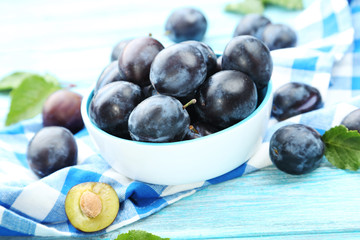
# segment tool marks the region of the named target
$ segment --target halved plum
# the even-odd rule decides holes
[[[85,232],[93,232],[101,230],[109,226],[115,219],[119,210],[119,199],[115,190],[109,184],[98,182],[84,182],[72,187],[67,194],[65,201],[65,211],[70,222],[76,229]]]

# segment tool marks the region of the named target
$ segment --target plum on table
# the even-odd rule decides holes
[[[78,149],[77,144],[73,135],[69,130],[63,127],[55,126],[50,126],[48,127],[44,127],[36,133],[30,141],[27,148],[27,160],[30,167],[35,174],[41,178],[47,176],[52,173],[65,167],[72,166],[77,164],[77,157]]]
[[[274,165],[280,170],[289,174],[297,175],[309,173],[319,167],[324,155],[325,147],[320,134],[314,129],[308,126],[301,124],[290,124],[280,128],[271,136],[269,150],[270,158]]]

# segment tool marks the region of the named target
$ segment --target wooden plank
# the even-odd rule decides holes
[[[280,236],[291,236],[317,234],[355,233],[360,231],[360,210],[357,203],[360,199],[360,187],[357,183],[360,179],[359,174],[336,169],[327,164],[311,174],[303,176],[293,176],[285,174],[272,167],[267,168],[238,179],[212,186],[174,204],[147,219],[138,222],[122,229],[118,232],[125,232],[131,229],[142,229],[157,234],[173,238],[197,239],[222,238]]]

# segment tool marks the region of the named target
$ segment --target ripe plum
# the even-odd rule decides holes
[[[77,145],[72,133],[67,129],[63,127],[55,126],[48,127],[44,127],[34,135],[34,136],[30,141],[27,148],[27,160],[30,167],[35,174],[40,177],[44,177],[56,171],[66,167],[76,165],[77,163],[77,154],[78,150]]]
[[[81,114],[81,106],[82,96],[79,94],[69,90],[65,89],[61,89],[53,93],[48,97],[44,103],[42,110],[42,118],[44,126],[61,126],[66,128],[70,130],[74,134],[83,129],[84,125]]]
[[[321,139],[320,134],[312,128],[302,124],[290,124],[292,125],[287,125],[280,128],[273,134],[270,140],[270,144],[269,151],[271,160],[278,169],[289,174],[299,175],[308,173],[316,169],[320,164],[324,154],[325,146]]]
[[[122,81],[117,81],[106,85],[98,91],[91,101],[90,105],[89,112],[91,118],[99,128],[107,132],[112,135],[124,138],[129,138],[128,129],[128,119],[131,112],[137,104],[141,101],[143,97],[141,88],[137,85],[130,82]]]
[[[120,72],[122,72],[124,76],[124,80],[135,83],[141,87],[149,85],[150,83],[149,77],[150,67],[155,57],[164,47],[159,41],[151,37],[139,37],[130,41],[123,50],[118,60],[119,68]]]
[[[242,35],[250,35],[255,37],[261,39],[262,33],[265,27],[266,26],[272,22],[266,17],[259,14],[253,13],[252,14],[248,14],[243,17],[239,22],[235,29],[234,33],[233,34],[234,37]]]
[[[231,70],[224,70],[216,73],[206,80],[204,84],[199,89],[196,96],[197,103],[194,105],[197,113],[198,113],[200,121],[211,124],[218,128],[222,129],[230,126],[242,120],[251,114],[256,108],[258,99],[256,86],[249,76],[239,71]]]
[[[150,73],[150,80],[156,91],[162,94],[177,97],[186,97],[193,93],[205,80],[207,73],[207,67],[202,53],[195,47],[189,44],[174,44],[161,51],[155,58],[151,66]]]
[[[211,47],[207,44],[203,42],[192,40],[188,41],[185,41],[181,43],[184,44],[188,44],[192,45],[198,49],[199,49],[203,56],[206,64],[207,66],[207,76],[210,76],[217,71],[217,57],[215,53]]]
[[[260,89],[266,87],[271,77],[273,68],[273,64],[269,49],[262,41],[252,36],[246,35],[242,36],[233,37],[226,46],[224,52],[222,56],[222,70],[237,70],[247,74],[255,82],[256,86]]]
[[[276,119],[280,121],[296,115],[314,110],[320,108],[323,104],[321,95],[317,88],[316,88],[304,83],[295,82],[291,82],[285,84],[279,88],[274,92],[273,104],[272,109],[272,114]]]
[[[165,25],[165,29],[167,33],[169,38],[173,41],[177,43],[184,41],[191,40],[202,41],[207,29],[207,21],[204,15],[200,10],[190,7],[179,8],[174,10],[170,15],[167,20]]]
[[[111,54],[111,61],[117,61],[119,57],[122,53],[122,52],[125,47],[133,38],[126,38],[128,39],[124,39],[120,41],[114,46],[112,51]]]
[[[184,109],[180,101],[173,97],[164,95],[154,95],[144,100],[136,106],[131,113],[128,121],[129,131],[132,139],[137,141],[150,142],[173,142],[183,140],[188,130],[190,119],[186,109]]]
[[[268,24],[264,29],[262,33],[261,38],[266,45],[267,45],[270,50],[274,50],[284,48],[293,47],[296,45],[297,41],[297,36],[294,30],[289,26],[285,24]]]
[[[105,67],[103,71],[100,75],[97,81],[96,85],[94,89],[94,94],[102,87],[107,84],[115,81],[119,81],[124,80],[124,74],[119,70],[118,63],[117,61],[114,61],[109,64],[109,65]]]
[[[341,123],[343,125],[350,130],[357,130],[360,134],[360,109],[356,109],[344,117]]]

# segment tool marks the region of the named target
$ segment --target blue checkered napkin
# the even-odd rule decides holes
[[[92,143],[86,129],[75,135],[79,149],[79,165],[60,170],[42,179],[38,179],[29,169],[26,159],[26,148],[29,141],[42,126],[40,116],[33,119],[19,123],[11,127],[0,130],[0,235],[61,236],[80,236],[85,234],[74,229],[67,219],[64,209],[64,202],[66,194],[71,187],[81,182],[98,181],[111,184],[118,194],[120,201],[120,211],[114,223],[108,229],[95,233],[85,235],[93,236],[116,229],[150,215],[172,203],[192,194],[211,184],[214,184],[238,177],[271,164],[268,157],[268,140],[275,128],[287,122],[276,123],[270,127],[262,147],[255,156],[246,163],[234,170],[220,177],[203,182],[192,184],[172,186],[151,185],[129,179],[112,170],[109,166],[101,157]],[[273,83],[275,88],[286,82],[293,81],[306,82],[319,88],[327,105],[330,95],[339,97],[342,91],[352,92],[360,85],[358,82],[360,74],[355,68],[355,59],[359,60],[359,5],[360,0],[352,1],[350,9],[346,0],[318,0],[297,18],[295,27],[299,34],[299,43],[296,48],[277,50],[272,52],[274,63]],[[340,105],[331,105],[323,109],[292,118],[291,122],[300,122],[311,126],[322,132],[338,122],[341,117],[352,109],[360,106],[360,99]],[[357,26],[355,34],[352,25]]]

